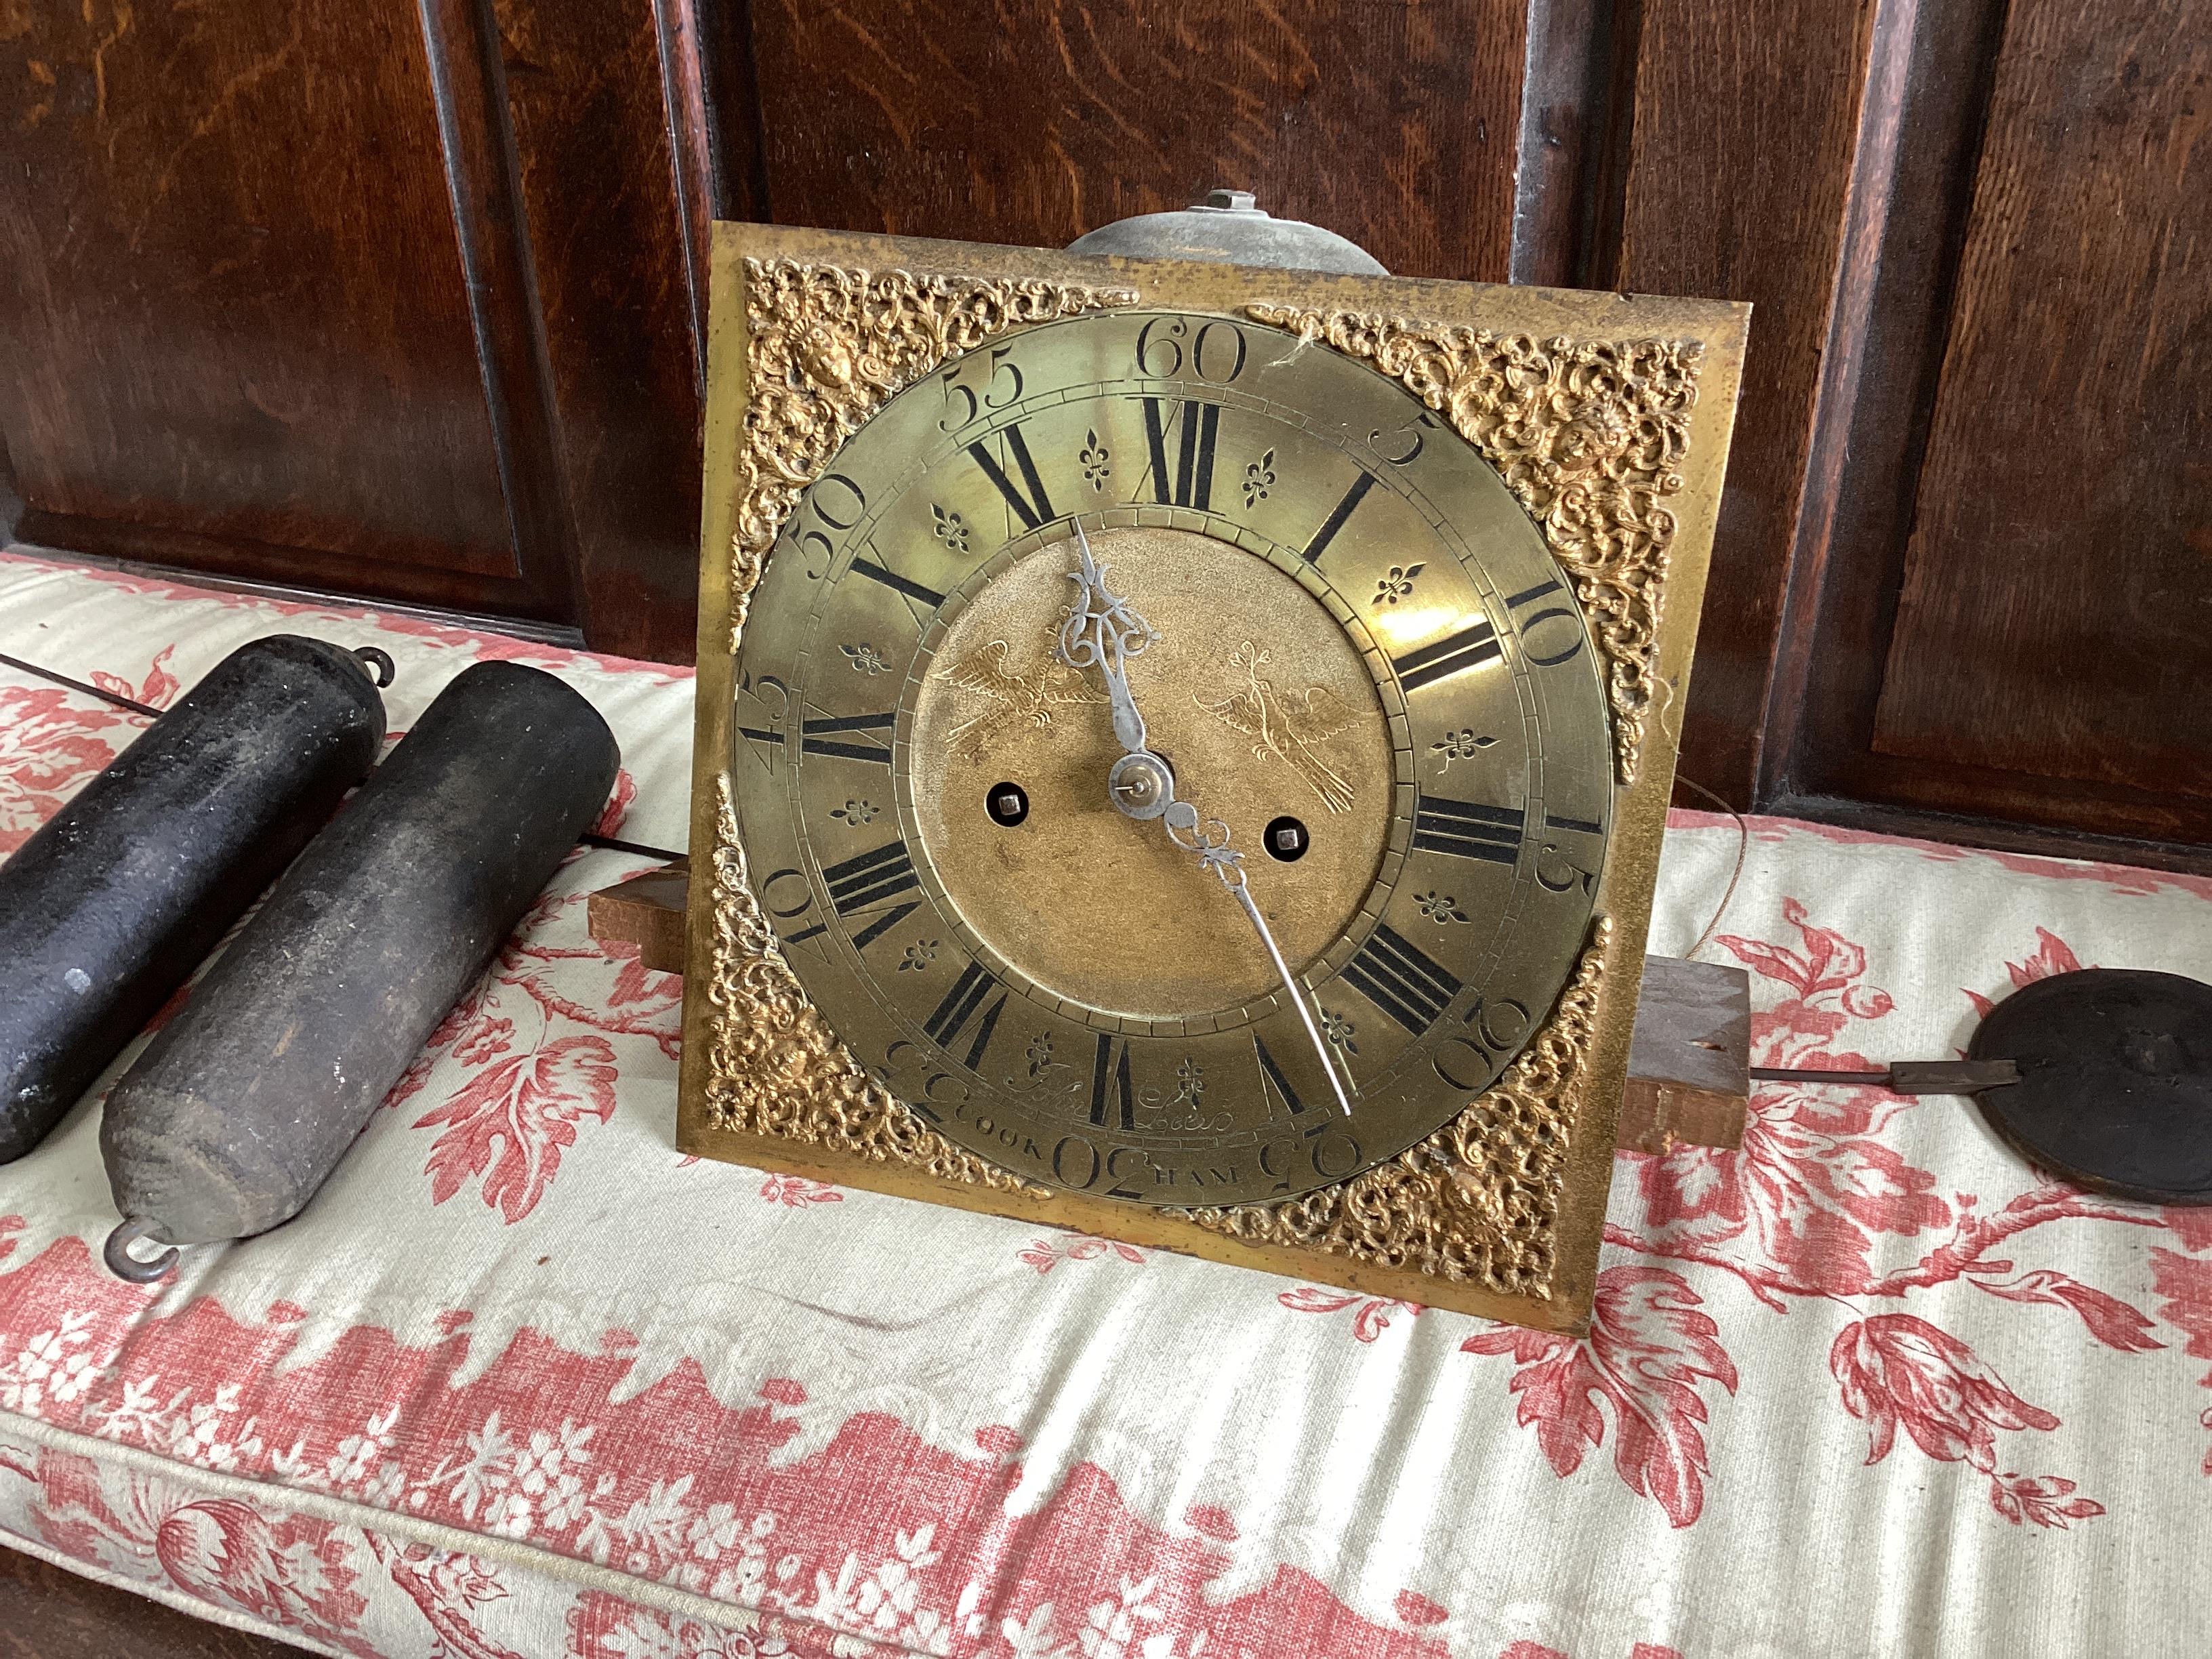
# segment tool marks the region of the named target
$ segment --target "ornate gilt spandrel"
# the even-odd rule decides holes
[[[1480,1285],[1501,1295],[1547,1299],[1551,1294],[1561,1177],[1584,1085],[1613,924],[1600,915],[1571,980],[1550,1018],[1504,1076],[1439,1131],[1398,1157],[1328,1188],[1284,1203],[1177,1212],[1193,1224],[1249,1243],[1321,1249],[1350,1261]]]
[[[1575,579],[1578,596],[1608,661],[1608,690],[1615,721],[1616,764],[1621,783],[1634,782],[1650,715],[1659,694],[1656,651],[1676,518],[1664,502],[1680,490],[1703,349],[1696,340],[1543,338],[1382,314],[1258,303],[1244,308],[1252,318],[1366,362],[1401,382],[1491,460],[1540,527],[1555,558]]]
[[[735,653],[753,591],[775,542],[803,491],[817,479],[836,450],[894,394],[927,376],[951,356],[1024,325],[1138,302],[1135,289],[1017,278],[919,274],[903,270],[876,271],[821,263],[748,258],[744,284],[748,350],[747,400],[736,465],[738,484],[730,572],[730,650]]]
[[[711,1123],[722,1129],[805,1145],[811,1149],[896,1164],[933,1177],[1001,1190],[1021,1190],[1027,1183],[957,1146],[924,1123],[861,1069],[809,1000],[786,961],[750,881],[726,773],[717,780],[716,844],[712,864],[714,942],[708,997],[713,1011],[705,1107]]]

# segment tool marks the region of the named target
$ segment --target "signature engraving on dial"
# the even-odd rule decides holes
[[[1262,672],[1269,664],[1269,653],[1246,639],[1234,651],[1230,665],[1244,681],[1238,690],[1217,702],[1194,696],[1194,701],[1231,728],[1255,739],[1255,757],[1274,757],[1303,779],[1333,814],[1348,811],[1356,798],[1352,785],[1316,752],[1317,746],[1348,729],[1358,716],[1324,686],[1309,686],[1302,695],[1281,692]]]
[[[935,677],[986,700],[984,708],[951,729],[948,740],[954,753],[967,758],[980,758],[1000,746],[1011,732],[1025,726],[1041,729],[1051,726],[1056,708],[1105,702],[1105,695],[1080,674],[1047,654],[1033,671],[1023,674],[1010,667],[1011,647],[1003,637],[986,641],[958,660],[937,670]],[[1057,623],[1048,631],[1057,635]]]

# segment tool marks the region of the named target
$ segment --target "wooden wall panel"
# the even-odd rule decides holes
[[[2141,0],[2086,9],[2055,0],[2016,0],[2004,39],[1942,379],[1873,742],[1881,753],[2190,795],[2212,797],[2212,704],[2204,684],[2212,624],[2212,130],[2204,105],[2212,77],[2212,9],[2196,0]]]
[[[1510,263],[1520,87],[1526,54],[1525,0],[1462,0],[1353,6],[1337,0],[1289,0],[1264,7],[1237,0],[855,0],[831,8],[807,0],[757,0],[751,9],[766,137],[768,190],[777,222],[1053,246],[1126,215],[1182,207],[1216,184],[1249,188],[1270,212],[1312,220],[1354,240],[1399,273],[1505,281]]]
[[[1898,24],[1877,58],[1903,53],[1903,69],[1869,116],[1887,135],[1863,151],[1852,235],[1838,271],[1839,309],[1860,312],[1865,323],[1831,358],[1772,693],[1761,798],[1775,811],[1989,844],[2201,868],[2212,840],[2212,803],[2203,791],[2205,726],[2188,689],[2212,673],[2202,592],[2205,426],[2190,386],[2204,384],[2209,270],[2189,191],[2201,197],[2205,142],[2187,77],[2203,86],[2212,3],[2199,0],[2075,15],[2038,0],[1890,0]]]
[[[1742,806],[1754,799],[1770,665],[1780,631],[1851,185],[1876,0],[1793,0],[1770,5],[1713,5],[1707,0],[1644,0],[1632,46],[1633,112],[1617,260],[1605,283],[1632,290],[1749,301],[1754,305],[1737,422],[1683,732],[1680,774]]]
[[[685,39],[664,40],[653,0],[605,0],[583,7],[547,0],[494,0],[520,199],[530,230],[535,291],[531,310],[542,327],[557,475],[573,526],[577,620],[595,647],[640,658],[687,661],[694,649],[705,281],[703,246],[706,179],[693,152],[679,167],[662,80],[669,69],[698,97]],[[678,115],[697,118],[697,106],[677,103]]]
[[[20,106],[0,173],[0,243],[14,280],[0,287],[0,331],[11,343],[0,373],[0,420],[24,504],[23,538],[276,580],[312,581],[373,571],[362,586],[478,607],[534,608],[510,532],[497,437],[487,412],[419,18],[413,7],[325,0],[208,13],[94,1],[33,6],[0,50],[0,72],[36,95]]]

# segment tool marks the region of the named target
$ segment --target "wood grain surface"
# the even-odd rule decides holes
[[[1634,51],[1633,131],[1613,284],[1625,289],[1746,300],[1754,304],[1746,374],[1683,731],[1680,772],[1740,805],[1753,799],[1769,670],[1779,634],[1835,288],[1870,45],[1875,0],[1781,0],[1765,6],[1718,6],[1707,0],[1644,0]]]
[[[301,1659],[306,1650],[209,1622],[117,1588],[94,1582],[30,1556],[0,1547],[0,1659]]]
[[[2183,868],[2212,868],[2212,804],[2203,792],[2204,714],[2187,689],[2212,665],[2202,623],[2205,423],[2188,383],[2204,384],[2209,266],[2188,191],[2202,197],[2206,141],[2187,88],[2204,83],[2212,4],[2190,0],[2080,19],[2052,7],[1988,0],[1921,0],[1901,12],[1876,76],[1854,198],[1854,225],[1838,273],[1838,313],[1863,319],[1828,369],[1772,687],[1760,796],[1774,810],[1919,836]]]
[[[1525,38],[1522,0],[1443,0],[1426,4],[1292,0],[1261,6],[1235,0],[1003,0],[984,7],[949,0],[854,0],[832,9],[805,0],[757,0],[752,8],[771,196],[779,222],[1054,247],[1122,216],[1183,207],[1217,184],[1251,189],[1267,210],[1317,222],[1363,245],[1395,273],[1503,281],[1509,274]]]
[[[2212,276],[2212,9],[2196,0],[2135,0],[2086,9],[2052,0],[2015,0],[2006,30],[1899,605],[1875,731],[1881,752],[2207,798],[2212,805],[2212,701],[2203,689],[2212,607],[2212,314],[2205,303]]]
[[[653,0],[599,0],[582,7],[546,0],[495,0],[520,196],[528,223],[545,356],[544,393],[557,429],[550,468],[571,517],[578,621],[595,647],[645,659],[685,659],[693,646],[705,276],[691,238],[704,235],[702,135],[689,135],[680,169],[663,96],[663,43]],[[667,43],[680,68],[683,42]]]
[[[0,178],[0,240],[14,280],[0,287],[0,422],[26,507],[21,538],[284,580],[329,580],[373,564],[394,591],[486,609],[530,608],[537,598],[518,567],[501,487],[498,435],[486,409],[423,38],[414,10],[319,0],[226,13],[219,27],[191,12],[94,0],[15,13],[28,25],[0,42],[0,74],[37,91],[12,120]]]

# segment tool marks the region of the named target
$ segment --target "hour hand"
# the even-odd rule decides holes
[[[1081,525],[1076,525],[1080,566],[1069,577],[1079,588],[1080,599],[1062,624],[1056,654],[1062,663],[1079,671],[1097,667],[1108,690],[1115,737],[1128,754],[1146,752],[1149,734],[1128,686],[1124,665],[1126,659],[1139,654],[1159,637],[1157,633],[1126,600],[1113,594],[1105,583],[1106,568],[1096,562]]]

